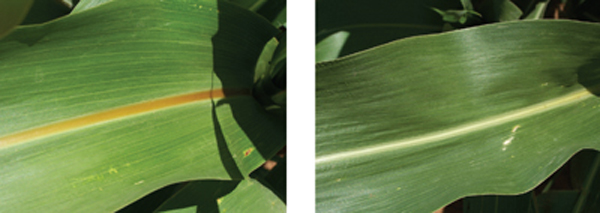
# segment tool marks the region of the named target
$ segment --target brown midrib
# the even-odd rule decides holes
[[[28,130],[0,137],[0,148],[57,134],[89,126],[100,123],[158,110],[169,108],[194,102],[240,95],[250,95],[249,90],[215,89],[216,90],[202,91],[156,99],[149,101],[133,104],[95,113],[58,122],[43,126],[36,127]]]

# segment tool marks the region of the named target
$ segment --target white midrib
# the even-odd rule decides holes
[[[337,153],[316,157],[316,164],[319,164],[372,155],[396,150],[408,147],[426,144],[443,140],[458,136],[467,134],[508,123],[517,120],[529,117],[568,105],[576,103],[583,100],[594,96],[585,89],[583,89],[543,102],[523,108],[487,118],[474,122],[465,124],[452,128],[424,135],[372,146],[364,147]]]

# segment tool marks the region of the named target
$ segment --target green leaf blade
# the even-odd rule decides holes
[[[243,95],[248,103],[254,103],[249,93],[252,88],[255,63],[264,45],[277,31],[269,22],[250,12],[242,10],[225,3],[211,0],[179,1],[118,1],[114,0],[42,25],[21,27],[0,42],[0,89],[7,92],[0,93],[0,153],[1,177],[4,181],[0,186],[1,210],[18,212],[112,212],[157,189],[176,182],[202,179],[221,180],[240,179],[235,162],[228,160],[228,150],[221,146],[216,129],[219,123],[214,120],[214,103]],[[234,146],[236,142],[253,145],[244,134],[229,137]],[[90,123],[88,117],[118,110],[123,111]],[[5,139],[24,132],[27,138],[8,144]],[[34,137],[28,137],[44,127],[53,130]],[[237,118],[226,118],[227,126],[239,125]],[[145,111],[137,107],[145,104],[155,107]],[[177,102],[168,98],[192,95]],[[52,131],[62,123],[72,123],[67,127]],[[254,133],[244,126],[243,131]],[[130,111],[120,110],[132,106]]]
[[[548,5],[548,0],[544,1],[543,1],[536,3],[535,7],[533,9],[524,19],[541,19],[543,18],[546,11],[546,9]]]
[[[508,0],[494,0],[492,1],[487,1],[483,3],[483,9],[482,13],[485,20],[491,22],[499,22],[519,20],[519,19],[523,14],[519,7],[515,5],[512,1]]]
[[[336,33],[329,36],[318,43],[316,47],[316,63],[332,60],[338,58],[346,41],[350,35],[349,32],[341,31]]]
[[[317,65],[317,211],[334,211],[353,212],[376,211],[424,212],[433,211],[463,196],[486,194],[517,194],[533,188],[565,162],[569,157],[582,148],[600,148],[593,128],[572,128],[585,120],[585,126],[599,126],[600,121],[585,119],[596,115],[600,100],[589,92],[597,82],[581,85],[577,76],[587,72],[591,77],[599,75],[592,68],[600,49],[596,47],[600,41],[594,38],[600,31],[599,25],[568,21],[526,21],[482,26],[438,35],[415,37],[390,43],[347,57]],[[540,32],[544,38],[523,39]],[[566,39],[573,35],[579,35],[578,39]],[[343,109],[339,106],[352,106]],[[568,41],[561,44],[556,41]]]

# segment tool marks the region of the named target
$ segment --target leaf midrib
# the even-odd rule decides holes
[[[562,107],[575,103],[595,96],[585,89],[581,89],[559,97],[523,108],[522,108],[498,115],[444,130],[435,132],[429,134],[371,146],[357,148],[337,153],[324,155],[317,157],[315,162],[317,165],[336,161],[373,155],[393,151],[404,148],[431,143],[486,129],[529,117]]]
[[[46,125],[32,128],[27,130],[7,135],[0,137],[0,148],[12,146],[17,144],[42,138],[70,131],[79,129],[98,124],[134,116],[146,113],[175,107],[196,102],[223,98],[232,96],[243,95],[249,95],[250,91],[238,89],[212,89],[214,90],[201,91],[185,94],[161,98],[119,107],[86,115],[69,119]]]

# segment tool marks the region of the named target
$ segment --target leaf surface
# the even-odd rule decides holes
[[[239,111],[258,103],[248,94],[252,87],[255,64],[264,44],[278,32],[270,23],[253,13],[227,3],[210,0],[145,1],[141,0],[113,0],[45,24],[20,28],[0,42],[0,116],[0,165],[2,169],[0,189],[0,209],[16,212],[112,212],[158,188],[181,181],[204,179],[222,180],[243,179],[241,172],[250,169],[231,158],[229,146],[235,147],[239,143],[257,150],[262,150],[249,136],[256,134],[252,128],[234,126],[249,122],[242,115],[230,116],[216,114],[216,103],[233,98],[246,97],[232,104]],[[224,140],[219,129],[223,124],[243,132]],[[286,141],[278,140],[268,149],[277,149]],[[252,165],[260,164],[259,155],[252,159]],[[264,156],[276,151],[263,151]]]
[[[595,127],[599,125],[600,99],[591,92],[598,92],[600,45],[600,26],[596,24],[568,21],[543,21],[539,20],[493,24],[446,33],[409,38],[397,41],[333,61],[317,64],[316,170],[317,212],[431,212],[461,197],[486,194],[517,194],[529,190],[546,178],[576,152],[584,148],[600,149],[600,137]]]

